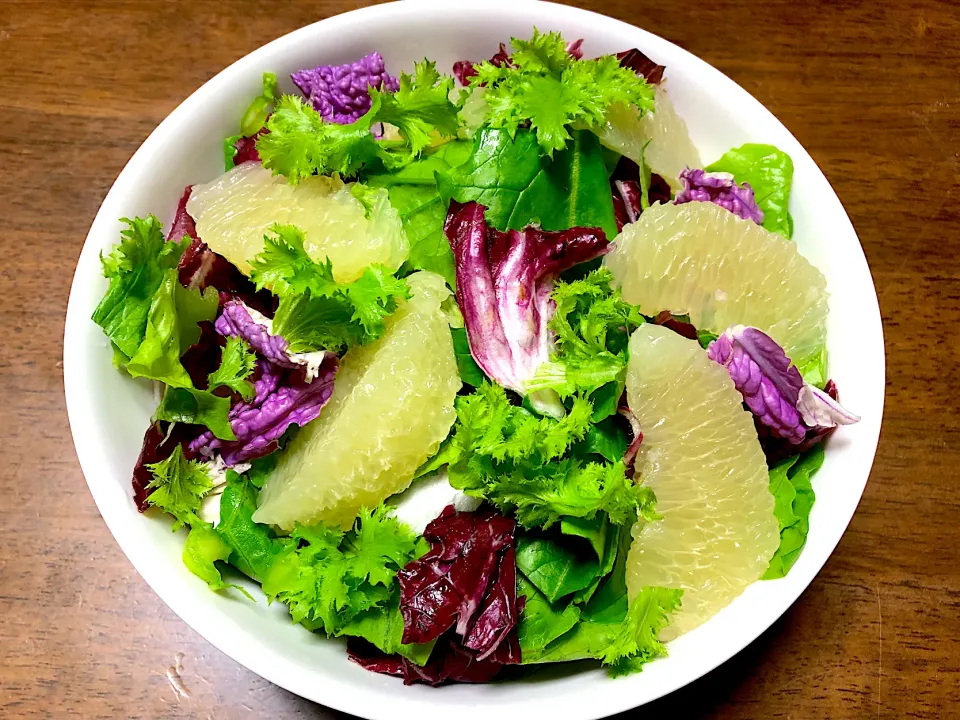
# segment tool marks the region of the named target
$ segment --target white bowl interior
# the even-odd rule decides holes
[[[65,388],[71,426],[83,471],[104,519],[135,567],[166,603],[205,638],[239,662],[273,682],[319,703],[370,718],[407,717],[415,712],[439,716],[455,709],[458,718],[489,717],[491,707],[558,718],[589,718],[603,716],[647,702],[688,683],[729,658],[754,639],[790,606],[826,561],[853,514],[867,480],[880,429],[884,386],[883,342],[879,311],[870,273],[855,232],[825,177],[791,134],[749,94],[709,65],[665,40],[618,21],[570,7],[541,3],[489,1],[465,5],[410,0],[331,18],[274,41],[224,70],[178,107],[143,144],[116,180],[93,224],[80,257],[69,302],[64,343]],[[797,170],[791,204],[800,251],[825,273],[831,294],[829,329],[830,375],[837,380],[846,405],[863,416],[863,422],[836,433],[814,485],[817,494],[807,546],[786,579],[757,583],[705,625],[670,644],[670,658],[650,664],[641,674],[613,681],[602,670],[544,671],[522,682],[440,688],[402,687],[399,680],[370,673],[346,661],[343,644],[318,637],[290,623],[284,607],[210,592],[181,562],[183,536],[170,533],[168,521],[139,515],[131,499],[130,474],[156,401],[152,389],[113,370],[108,342],[89,317],[105,289],[97,255],[118,241],[119,217],[154,213],[168,224],[184,185],[210,180],[222,171],[222,138],[234,133],[240,113],[260,87],[260,72],[274,70],[281,78],[299,68],[349,61],[374,50],[382,52],[391,71],[405,70],[426,54],[447,73],[455,59],[484,59],[511,35],[527,36],[534,24],[542,30],[561,30],[568,39],[583,37],[587,56],[637,47],[667,67],[668,89],[706,163],[742,142],[771,142],[792,155]]]

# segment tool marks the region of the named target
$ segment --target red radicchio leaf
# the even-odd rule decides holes
[[[192,192],[192,185],[187,185],[178,203],[174,218],[166,238],[167,242],[174,241],[179,241],[185,236],[189,237],[194,240],[197,240],[196,228],[194,220],[186,210],[186,206]]]
[[[214,323],[206,321],[199,323],[201,333],[198,342],[188,348],[180,358],[181,363],[189,375],[195,388],[202,390],[208,389],[208,376],[219,367],[225,338],[216,331]]]
[[[627,157],[621,157],[611,176],[611,189],[618,231],[622,230],[624,225],[637,220],[642,212],[640,173],[639,165]],[[652,174],[647,196],[648,204],[659,202],[666,203],[671,202],[672,196],[669,184],[659,174]]]
[[[514,547],[511,545],[502,556],[489,583],[489,590],[482,602],[472,627],[463,640],[464,647],[476,651],[478,660],[484,660],[501,647],[503,642],[516,624],[521,611],[516,596],[516,560]]]
[[[174,423],[171,430],[170,423],[159,421],[151,424],[145,433],[140,454],[134,467],[132,481],[134,500],[140,512],[144,512],[150,507],[147,501],[154,489],[147,486],[153,479],[153,475],[146,466],[167,459],[178,445],[183,445],[186,457],[193,457],[186,448],[187,444],[203,431],[203,427],[181,423]]]
[[[423,536],[432,545],[425,555],[409,564],[398,573],[400,588],[400,609],[404,622],[403,643],[422,643],[438,639],[427,666],[420,667],[399,656],[386,655],[364,641],[351,640],[347,648],[350,659],[369,670],[403,677],[405,684],[421,683],[436,685],[446,682],[488,682],[506,664],[520,663],[521,655],[516,627],[526,599],[516,595],[516,564],[514,543],[515,521],[492,511],[456,512],[452,504],[427,526]]]
[[[653,320],[654,324],[663,326],[688,339],[698,340],[698,334],[696,329],[688,320],[685,320],[667,310],[663,310]]]
[[[453,66],[453,73],[461,85],[465,86],[469,86],[471,78],[477,74],[474,63],[468,60],[462,60],[460,61],[456,61]]]
[[[643,440],[643,434],[639,421],[630,409],[628,405],[626,392],[624,391],[619,401],[617,411],[629,424],[633,437],[624,454],[623,460],[625,467],[625,474],[627,478],[632,479],[635,474],[635,461]]]
[[[192,186],[187,186],[179,202],[171,229],[166,240],[178,240],[185,235],[193,239],[181,257],[178,266],[178,279],[184,287],[202,290],[212,286],[219,291],[219,300],[221,307],[229,300],[235,298],[264,314],[272,316],[276,306],[276,299],[266,290],[257,291],[255,285],[231,263],[222,256],[210,250],[197,235],[194,220],[187,211],[186,206],[192,191]]]
[[[368,642],[358,638],[349,638],[347,649],[349,659],[365,668],[374,672],[402,677],[406,686],[418,683],[437,686],[446,682],[483,683],[491,681],[506,664],[519,664],[521,658],[519,643],[516,633],[511,633],[505,642],[501,643],[493,654],[483,659],[478,659],[476,652],[462,646],[452,637],[442,637],[431,654],[431,659],[423,668],[398,655],[387,655]]]
[[[473,649],[489,655],[516,623],[516,593],[515,558],[512,552],[515,522],[494,512],[456,512],[452,506],[447,506],[438,518],[432,521],[424,531],[424,538],[431,543],[431,549],[420,559],[409,564],[398,573],[401,592],[400,610],[404,620],[403,643],[424,643],[435,639],[454,626],[457,634],[472,641]],[[486,595],[502,592],[502,599],[485,601]],[[500,569],[503,564],[514,565],[513,569]]]
[[[453,68],[453,72],[455,76],[462,85],[467,86],[470,84],[470,79],[477,74],[474,63],[468,60],[462,60],[454,63]],[[498,67],[512,65],[509,54],[507,52],[504,43],[500,43],[498,52],[493,55],[490,59],[491,64]]]
[[[539,365],[548,360],[552,344],[552,335],[547,326],[555,308],[551,298],[555,278],[562,272],[578,264],[605,254],[611,248],[603,231],[597,228],[574,228],[561,232],[548,232],[533,226],[504,232],[488,227],[485,221],[486,208],[475,202],[461,204],[452,200],[444,228],[455,258],[457,281],[457,300],[462,311],[473,358],[490,378],[522,395],[526,395],[525,385],[534,376]]]
[[[636,74],[645,78],[649,84],[659,84],[662,80],[665,67],[654,62],[636,47],[616,54],[621,66],[632,69]]]
[[[256,147],[257,140],[264,135],[269,133],[268,129],[265,127],[260,129],[257,133],[249,137],[240,137],[235,141],[234,146],[236,152],[233,159],[234,165],[239,165],[244,162],[262,162]]]

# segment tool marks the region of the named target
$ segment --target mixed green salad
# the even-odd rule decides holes
[[[826,366],[827,284],[790,241],[791,158],[771,145],[743,144],[705,166],[672,104],[665,69],[636,49],[586,59],[582,43],[535,30],[529,39],[513,39],[485,62],[458,61],[446,76],[427,59],[394,78],[376,51],[348,65],[308,68],[292,74],[289,94],[270,72],[225,145],[225,173],[186,188],[167,231],[156,217],[125,219],[119,243],[101,259],[109,287],[92,317],[111,340],[117,370],[155,383],[162,392],[132,477],[137,508],[186,530],[183,563],[212,590],[252,601],[283,602],[295,624],[330,637],[344,637],[352,661],[411,683],[487,682],[508,666],[591,659],[622,676],[667,653],[664,642],[706,621],[754,581],[786,576],[804,546],[824,441],[838,426],[859,420],[841,406]]]

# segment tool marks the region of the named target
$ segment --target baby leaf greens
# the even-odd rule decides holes
[[[294,226],[276,225],[264,240],[264,250],[253,260],[251,276],[258,288],[268,287],[281,298],[270,332],[284,338],[291,353],[309,352],[319,349],[338,350],[376,340],[384,331],[383,319],[396,309],[398,301],[409,296],[406,283],[377,264],[366,268],[360,278],[350,283],[336,283],[331,261],[315,262],[306,251],[302,232]]]
[[[558,32],[542,33],[535,30],[530,40],[511,39],[512,51],[509,62],[497,64],[488,61],[475,65],[476,75],[471,78],[472,86],[485,85],[484,99],[488,107],[484,123],[488,127],[503,129],[513,134],[520,128],[528,125],[534,131],[542,153],[549,155],[563,148],[571,138],[569,126],[577,122],[594,129],[602,126],[607,111],[613,104],[633,105],[642,110],[652,110],[655,89],[631,69],[623,67],[616,56],[605,56],[590,60],[578,59],[568,52],[566,43]]]
[[[460,203],[475,201],[487,207],[486,221],[498,230],[521,230],[529,225],[538,225],[544,230],[561,231],[577,227],[599,227],[609,239],[616,235],[617,228],[607,169],[598,137],[589,131],[579,130],[572,132],[571,144],[552,158],[541,157],[535,134],[530,130],[523,129],[512,132],[496,129],[480,130],[475,139],[472,154],[459,168],[437,171],[437,185],[446,205],[452,199]]]
[[[613,540],[612,545],[606,542],[600,558],[600,567],[588,593],[551,592],[556,580],[542,571],[528,575],[519,556],[520,591],[527,599],[519,630],[523,663],[559,662],[591,658],[600,659],[615,676],[639,671],[646,662],[667,653],[657,636],[669,621],[669,614],[679,606],[682,590],[648,587],[628,602],[624,571],[630,539],[629,524],[620,529],[607,528]],[[569,538],[558,536],[553,548],[565,547],[568,554],[575,547]],[[586,568],[559,561],[563,569],[571,568],[566,577],[576,572],[586,575]],[[554,548],[550,557],[556,563],[565,553]]]
[[[298,96],[286,95],[279,100],[266,125],[268,131],[258,139],[256,147],[264,166],[285,177],[292,183],[314,174],[340,173],[345,176],[355,175],[365,165],[379,160],[387,169],[396,169],[412,162],[431,142],[434,133],[449,137],[457,135],[457,108],[447,99],[454,79],[440,75],[431,61],[416,64],[413,75],[401,74],[399,90],[394,93],[370,88],[371,107],[369,111],[353,123],[343,125],[325,121],[321,114]],[[379,141],[372,132],[377,123],[389,123],[398,129],[400,139]]]
[[[619,289],[611,290],[612,275],[605,267],[592,272],[583,279],[558,283],[552,295],[556,308],[548,326],[556,336],[555,351],[550,361],[539,365],[535,376],[528,386],[531,390],[554,389],[564,398],[576,392],[592,392],[611,382],[622,389],[623,375],[627,360],[626,353],[629,336],[633,329],[645,322],[637,308],[622,300]]]
[[[521,525],[528,528],[549,527],[564,518],[594,519],[601,511],[616,524],[633,521],[641,501],[642,491],[626,478],[622,463],[585,462],[575,457],[565,457],[569,449],[586,435],[591,423],[592,405],[584,399],[576,397],[569,411],[561,420],[538,416],[510,403],[503,388],[486,382],[474,394],[457,398],[458,420],[448,452],[450,483],[468,494],[486,499],[505,512],[513,512]]]

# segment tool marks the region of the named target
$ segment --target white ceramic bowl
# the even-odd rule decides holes
[[[468,4],[411,0],[339,15],[289,34],[244,57],[205,84],[161,123],[127,164],[104,201],[83,247],[70,295],[64,342],[65,391],[70,422],[82,469],[101,514],[127,556],[147,582],[182,619],[229,656],[275,684],[328,706],[373,719],[448,716],[462,719],[498,717],[597,718],[643,704],[687,684],[727,660],[771,625],[807,587],[840,539],[859,501],[872,463],[880,429],[884,388],[884,353],[879,309],[868,266],[853,228],[831,186],[804,149],[771,113],[739,86],[707,64],[665,40],[624,23],[575,8],[537,2],[487,0]],[[343,643],[325,640],[291,624],[284,607],[212,593],[181,562],[183,536],[170,533],[168,523],[142,517],[131,500],[130,474],[156,401],[150,388],[115,371],[106,339],[89,318],[105,289],[97,254],[118,241],[119,217],[154,214],[169,223],[184,185],[211,180],[222,171],[222,138],[235,133],[238,117],[260,86],[261,71],[275,71],[280,77],[304,67],[349,61],[377,49],[394,73],[427,55],[447,72],[457,58],[484,59],[511,36],[528,37],[532,27],[561,31],[568,39],[583,38],[587,57],[637,47],[667,67],[668,89],[706,163],[731,147],[748,141],[772,143],[792,155],[796,170],[791,205],[799,248],[826,276],[831,294],[828,339],[830,373],[842,389],[844,404],[864,417],[860,424],[836,432],[814,484],[817,495],[806,548],[786,579],[756,583],[705,625],[669,644],[670,657],[650,664],[642,673],[613,681],[602,670],[543,672],[521,682],[443,687],[404,687],[399,680],[368,672],[346,660]]]

